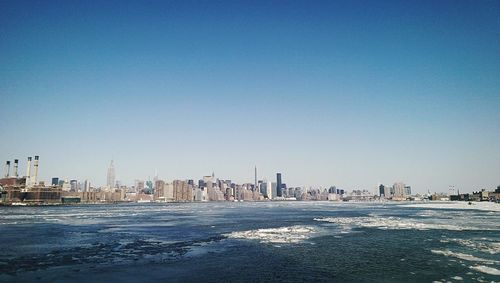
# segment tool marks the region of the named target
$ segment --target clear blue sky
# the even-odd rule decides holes
[[[477,188],[490,188],[500,184],[500,1],[67,1],[0,1],[0,161],[20,159],[23,173],[28,155],[41,155],[40,175],[46,180],[53,176],[91,180],[98,185],[104,184],[109,160],[115,159],[117,178],[127,183],[153,175],[156,167],[161,178],[199,178],[214,171],[217,176],[241,182],[253,182],[253,165],[258,165],[260,176],[275,179],[275,172],[282,172],[284,181],[290,185],[335,185],[348,189],[373,188],[380,182],[387,184],[402,181],[413,186],[415,191],[447,191],[449,184],[468,192]]]

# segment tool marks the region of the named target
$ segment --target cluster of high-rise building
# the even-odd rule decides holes
[[[12,173],[10,160],[6,162],[4,178],[0,179],[0,202],[4,204],[24,204],[29,203],[38,204],[61,203],[92,203],[134,201],[184,202],[201,201],[249,201],[272,200],[326,200],[341,199],[336,195],[343,194],[344,190],[330,191],[332,190],[297,187],[288,187],[283,181],[282,174],[277,172],[275,181],[259,180],[257,176],[257,168],[255,167],[254,183],[239,184],[227,179],[216,178],[214,173],[203,177],[196,182],[192,179],[186,180],[174,180],[170,182],[162,180],[155,176],[153,180],[135,180],[134,186],[124,186],[116,177],[114,164],[112,160],[107,171],[106,186],[95,187],[89,180],[79,180],[67,178],[53,177],[49,185],[38,181],[39,156],[36,156],[32,166],[32,158],[28,157],[28,164],[25,176],[19,176],[19,161],[15,159]],[[33,192],[38,192],[34,198]]]
[[[193,179],[187,180],[175,180],[171,182],[167,182],[162,180],[156,180],[154,187],[154,200],[170,202],[168,201],[233,201],[237,200],[248,201],[252,201],[277,198],[283,196],[282,189],[279,193],[277,183],[267,182],[261,180],[257,180],[256,175],[254,183],[237,184],[229,180],[215,178],[215,174],[205,176],[195,183]],[[281,180],[281,174],[278,173],[279,178],[276,180]],[[140,194],[140,189],[135,191]]]
[[[89,180],[80,181],[73,179],[53,177],[49,186],[38,180],[39,162],[39,156],[35,156],[33,161],[31,157],[27,158],[26,174],[21,176],[19,172],[19,160],[15,159],[13,164],[9,161],[5,162],[4,174],[0,181],[0,204],[47,204],[70,203],[109,203],[129,201],[144,202],[193,202],[216,201],[252,201],[275,200],[358,201],[368,201],[381,199],[398,200],[414,199],[412,195],[411,187],[401,182],[397,182],[390,186],[382,184],[377,185],[377,192],[374,194],[366,190],[354,190],[348,193],[344,190],[336,187],[324,188],[289,187],[283,180],[281,173],[277,173],[275,181],[259,180],[257,174],[257,166],[255,170],[253,183],[238,184],[229,179],[216,178],[214,173],[203,177],[196,182],[192,179],[167,181],[159,179],[156,172],[153,180],[135,180],[134,186],[126,186],[116,179],[114,161],[110,163],[107,173],[106,185],[99,187],[93,186]],[[471,194],[470,199],[483,199],[492,198],[490,193],[487,198],[484,192]],[[469,195],[462,194],[459,199],[469,199]],[[494,197],[500,200],[500,192]]]
[[[411,188],[412,187],[401,182],[397,182],[392,185],[392,186],[381,184],[378,185],[378,195],[382,198],[396,200],[405,200],[412,195]]]

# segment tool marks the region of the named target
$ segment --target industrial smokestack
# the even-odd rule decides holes
[[[16,159],[14,161],[14,177],[16,177],[17,179],[18,175],[18,169],[19,161],[20,160]]]
[[[34,172],[33,181],[33,185],[37,185],[38,170],[39,162],[39,156],[35,156],[34,159],[35,157],[34,164]]]
[[[4,177],[7,178],[9,177],[10,173],[10,161],[6,161],[6,163],[4,171]]]
[[[31,185],[30,180],[31,164],[32,157],[28,157],[26,173],[26,187],[29,187]]]

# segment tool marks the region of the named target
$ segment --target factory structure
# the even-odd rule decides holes
[[[52,178],[52,182],[50,185],[38,180],[39,164],[39,156],[34,156],[34,159],[28,156],[25,174],[24,176],[19,174],[19,160],[15,159],[11,169],[11,161],[6,161],[3,174],[0,179],[0,205],[40,205],[63,204],[86,203],[112,203],[125,201],[125,190],[115,188],[108,186],[103,189],[95,190],[90,188],[90,183],[86,180],[84,184],[85,188],[81,191],[74,189],[78,185],[76,180],[71,180],[67,185],[65,181],[59,181],[58,178]],[[113,183],[115,177],[111,175]]]
[[[3,175],[0,181],[0,202],[4,204],[55,204],[61,202],[61,189],[54,186],[47,186],[42,182],[38,182],[39,160],[39,156],[35,156],[33,161],[31,156],[27,158],[26,174],[22,177],[19,173],[19,160],[15,158],[12,173],[11,170],[11,161],[6,161]]]

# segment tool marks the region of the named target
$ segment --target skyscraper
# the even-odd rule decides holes
[[[378,187],[379,191],[379,196],[385,196],[385,186],[382,184],[381,183]]]
[[[107,185],[108,187],[113,188],[115,185],[115,170],[113,162],[113,160],[111,160],[111,162],[107,172]]]
[[[404,192],[405,196],[411,196],[411,186],[407,185],[405,185],[404,188]]]
[[[394,192],[394,196],[398,197],[402,197],[405,196],[405,184],[401,182],[397,182],[393,184]]]
[[[282,196],[282,184],[281,173],[277,173],[277,187],[276,185],[277,192],[277,196],[280,197]]]
[[[254,179],[255,177],[254,182],[254,191],[258,191],[258,187],[257,176],[257,168],[255,165],[255,170]]]
[[[76,192],[78,191],[78,181],[76,180],[70,180],[70,183],[71,191]]]

